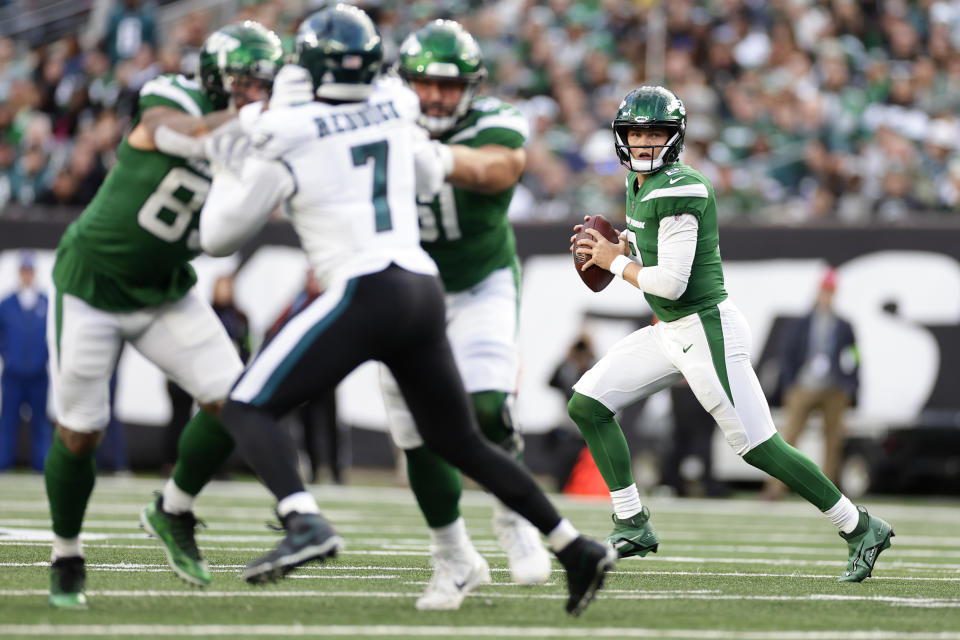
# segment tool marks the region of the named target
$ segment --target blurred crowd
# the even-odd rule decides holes
[[[685,101],[689,117],[683,161],[703,171],[715,186],[722,220],[783,224],[893,222],[954,214],[960,201],[960,0],[704,0],[500,0],[358,1],[380,24],[389,60],[406,34],[436,16],[458,18],[480,41],[490,73],[484,92],[514,104],[528,116],[531,126],[527,170],[510,210],[513,220],[573,221],[590,212],[623,219],[623,172],[614,155],[610,123],[624,94],[641,83],[665,83]],[[88,202],[113,162],[115,148],[135,112],[137,91],[152,77],[167,72],[192,73],[203,38],[215,27],[211,13],[197,11],[165,23],[161,7],[125,0],[114,6],[103,35],[85,47],[75,35],[47,43],[24,43],[0,37],[0,211],[7,202],[82,205]],[[274,29],[288,45],[300,18],[322,4],[322,0],[240,0],[233,20],[255,19]]]

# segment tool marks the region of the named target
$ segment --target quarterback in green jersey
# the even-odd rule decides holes
[[[519,458],[523,445],[513,419],[512,406],[518,372],[517,333],[519,268],[513,231],[507,217],[508,206],[527,161],[523,145],[529,136],[527,120],[516,108],[493,97],[476,96],[486,72],[477,42],[458,22],[436,19],[409,36],[401,45],[397,72],[419,96],[421,112],[419,123],[430,133],[434,150],[447,176],[440,194],[430,202],[420,202],[421,244],[437,264],[446,293],[447,333],[483,435]],[[471,543],[458,507],[461,485],[459,473],[424,445],[394,383],[385,376],[384,395],[392,438],[405,452],[409,481],[430,528],[435,574],[416,606],[420,609],[456,609],[474,583],[463,576],[488,574],[469,570],[483,561]],[[495,502],[493,525],[499,541],[507,555],[514,583],[539,584],[549,579],[551,563],[537,530],[521,516]]]
[[[116,164],[86,210],[68,228],[60,242],[53,271],[55,303],[47,325],[56,432],[44,469],[54,533],[49,603],[56,608],[86,607],[84,558],[79,533],[95,479],[94,455],[109,417],[108,384],[121,347],[127,341],[194,397],[201,408],[181,434],[177,465],[161,496],[141,514],[144,527],[165,545],[170,566],[187,582],[201,586],[210,583],[210,572],[196,549],[192,501],[232,451],[234,444],[217,417],[230,388],[243,369],[239,356],[209,303],[193,286],[197,277],[188,262],[200,253],[198,216],[211,184],[201,136],[233,118],[237,106],[267,97],[273,75],[283,60],[278,36],[255,22],[247,22],[215,31],[203,45],[196,81],[180,75],[159,76],[144,85],[131,131],[119,144]]]
[[[750,464],[779,479],[830,518],[848,544],[848,565],[839,580],[858,583],[870,575],[879,553],[890,546],[891,525],[851,503],[811,460],[788,444],[778,434],[750,360],[750,331],[742,314],[726,295],[719,249],[717,210],[712,184],[699,172],[679,162],[686,124],[685,108],[677,96],[663,87],[642,86],[626,95],[612,124],[616,153],[627,170],[626,227],[615,245],[593,229],[588,230],[590,237],[569,248],[588,257],[582,269],[597,265],[641,290],[659,322],[620,339],[576,384],[567,410],[581,431],[609,489],[614,507],[614,529],[607,539],[622,556],[643,556],[658,549],[659,539],[633,480],[628,446],[614,415],[621,409],[685,378],[704,408],[712,414],[732,449]]]

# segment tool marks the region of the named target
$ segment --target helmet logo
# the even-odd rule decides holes
[[[210,35],[205,43],[206,50],[217,55],[218,66],[222,69],[226,67],[228,54],[242,46],[240,40],[232,36],[218,31]]]
[[[459,69],[456,64],[452,63],[435,62],[431,62],[426,65],[425,72],[428,75],[442,77],[456,78],[459,77]]]

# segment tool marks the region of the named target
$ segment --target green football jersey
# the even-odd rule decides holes
[[[719,246],[717,207],[712,185],[701,173],[681,163],[674,163],[646,177],[642,185],[637,189],[636,172],[629,172],[627,179],[626,219],[631,253],[646,267],[658,265],[658,236],[661,221],[668,217],[683,214],[693,214],[698,220],[698,238],[690,276],[686,290],[677,301],[644,293],[646,300],[660,320],[671,321],[714,306],[726,299]]]
[[[448,183],[430,205],[420,204],[421,243],[438,266],[445,289],[450,292],[462,291],[474,286],[495,270],[505,267],[517,267],[516,242],[512,227],[507,218],[507,211],[516,186],[494,194],[485,194],[454,187]],[[454,128],[440,139],[442,143],[463,145],[475,148],[490,144],[500,145],[514,149],[523,147],[529,134],[526,118],[515,108],[495,98],[484,97],[474,100],[468,113]]]
[[[58,247],[53,277],[59,292],[75,295],[94,307],[109,311],[130,311],[181,299],[196,282],[196,274],[188,261],[200,253],[198,225],[200,212],[210,186],[210,177],[205,163],[191,162],[156,151],[143,151],[131,147],[125,137],[118,147],[116,163],[88,207],[67,229]],[[172,107],[199,117],[213,111],[213,105],[195,82],[178,75],[167,75],[151,80],[141,89],[139,108],[133,127],[137,125],[143,112],[154,106]]]

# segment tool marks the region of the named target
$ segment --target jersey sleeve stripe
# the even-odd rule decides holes
[[[499,114],[480,119],[476,124],[461,131],[452,136],[447,142],[447,144],[455,144],[463,140],[469,139],[476,136],[480,131],[491,128],[502,128],[514,131],[522,136],[526,141],[529,137],[529,124],[525,117],[521,115],[509,115]]]
[[[708,191],[706,185],[699,183],[694,184],[681,185],[674,187],[667,187],[653,190],[641,199],[641,202],[667,197],[689,197],[708,198]]]
[[[202,110],[187,92],[180,88],[174,85],[152,80],[144,85],[140,93],[141,96],[153,95],[167,99],[174,102],[182,107],[182,109],[191,115],[199,117],[203,115]]]

